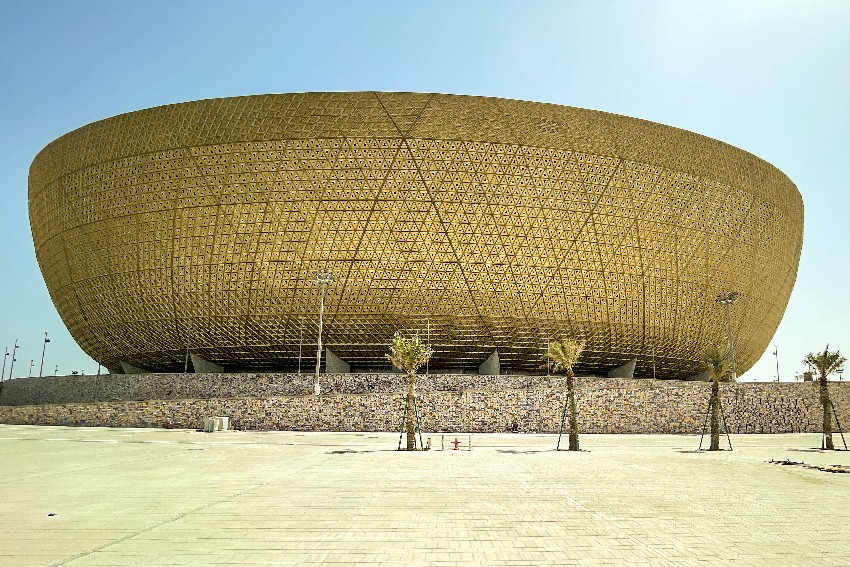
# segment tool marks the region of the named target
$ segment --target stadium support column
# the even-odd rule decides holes
[[[494,350],[490,356],[478,367],[478,375],[489,375],[500,376],[500,360],[498,350]]]
[[[224,370],[223,366],[213,363],[194,353],[190,353],[191,362],[195,373],[222,373]]]
[[[328,348],[326,348],[326,373],[351,373],[351,368],[350,364],[340,358]]]
[[[124,374],[142,374],[151,373],[151,371],[147,369],[133,365],[122,360],[120,362],[120,366]]]
[[[637,360],[633,359],[618,367],[609,370],[607,374],[609,378],[634,378],[634,374],[636,366]]]

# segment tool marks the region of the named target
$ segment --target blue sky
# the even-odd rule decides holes
[[[805,204],[805,237],[798,278],[784,319],[766,354],[742,380],[770,380],[775,376],[774,343],[779,349],[780,375],[784,381],[803,369],[800,361],[806,353],[830,345],[850,353],[846,212],[850,203],[847,165],[850,153],[850,1],[554,1],[409,2],[161,1],[90,1],[0,0],[0,335],[0,351],[20,339],[14,376],[26,376],[33,358],[37,375],[44,330],[50,333],[44,372],[96,371],[97,365],[75,345],[52,305],[34,257],[27,212],[27,170],[37,152],[56,137],[88,123],[120,113],[169,103],[234,95],[331,90],[423,91],[506,97],[590,108],[656,121],[719,139],[762,157],[786,173],[799,188]]]

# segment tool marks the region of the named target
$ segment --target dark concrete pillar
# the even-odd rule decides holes
[[[636,366],[637,359],[632,359],[624,364],[608,371],[608,378],[634,378],[634,373]]]
[[[350,364],[346,362],[333,353],[329,348],[326,348],[326,366],[325,373],[350,373],[351,369]]]
[[[195,373],[222,373],[224,370],[223,366],[213,363],[194,353],[190,353],[191,362]]]
[[[498,350],[494,350],[488,358],[478,367],[478,375],[489,375],[500,376],[500,362]]]

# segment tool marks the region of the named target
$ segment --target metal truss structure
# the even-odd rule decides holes
[[[187,350],[231,370],[295,369],[300,348],[316,342],[320,293],[316,272],[332,272],[336,279],[326,290],[324,343],[355,369],[380,369],[395,330],[428,328],[435,353],[431,368],[474,369],[497,349],[503,369],[540,372],[548,338],[565,335],[588,341],[578,373],[599,372],[637,358],[637,375],[673,378],[702,372],[701,353],[710,344],[726,344],[726,313],[714,303],[716,294],[733,289],[741,295],[731,314],[739,373],[747,370],[764,351],[782,316],[795,281],[802,240],[803,204],[797,188],[782,172],[753,155],[713,139],[647,121],[570,107],[493,98],[431,94],[359,92],[250,96],[183,103],[129,113],[87,125],[52,142],[36,158],[30,171],[29,206],[36,255],[54,304],[73,337],[88,354],[115,372],[122,361],[149,370],[182,371]]]

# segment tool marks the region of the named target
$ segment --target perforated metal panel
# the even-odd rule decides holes
[[[781,318],[794,282],[801,248],[803,208],[799,192],[785,175],[757,157],[713,139],[646,121],[575,108],[502,99],[445,95],[365,92],[270,95],[209,100],[148,109],[89,124],[51,143],[36,157],[30,172],[30,216],[37,257],[56,308],[79,345],[95,359],[114,369],[120,360],[151,370],[182,370],[186,347],[229,370],[295,368],[304,316],[304,369],[315,346],[319,299],[316,271],[333,271],[337,281],[327,289],[324,343],[356,369],[380,368],[394,330],[430,327],[436,368],[474,369],[496,348],[505,369],[539,372],[547,338],[565,334],[589,341],[580,372],[603,371],[637,357],[639,375],[651,375],[653,358],[660,378],[700,373],[700,354],[709,343],[726,344],[724,310],[713,302],[717,292],[733,289],[742,294],[732,311],[739,371],[747,370],[764,351]]]

